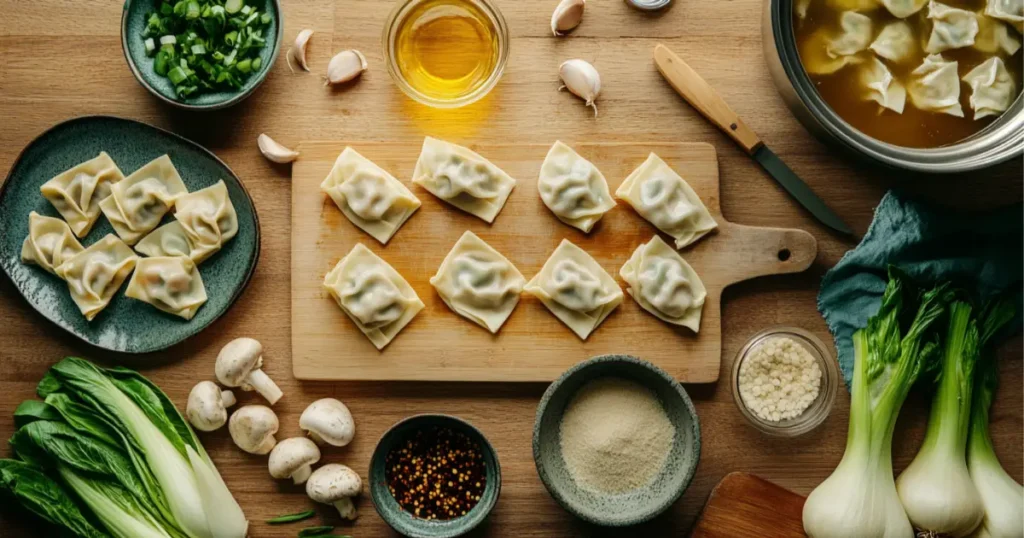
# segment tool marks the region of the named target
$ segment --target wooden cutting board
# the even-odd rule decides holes
[[[805,538],[802,523],[803,497],[754,475],[739,472],[727,475],[714,489],[691,534],[691,538]]]
[[[721,343],[721,293],[728,285],[759,276],[804,271],[816,257],[816,240],[805,231],[748,227],[727,222],[720,212],[718,166],[715,150],[708,144],[664,143],[569,144],[603,171],[612,191],[654,150],[688,180],[720,224],[718,230],[681,253],[703,279],[708,292],[699,334],[668,325],[642,310],[627,294],[624,301],[584,343],[534,298],[526,294],[497,336],[449,310],[428,281],[463,232],[471,230],[512,261],[528,280],[534,276],[564,237],[583,248],[626,288],[617,274],[637,246],[651,239],[657,230],[621,201],[588,235],[559,222],[540,199],[535,181],[550,144],[469,146],[515,177],[519,182],[493,226],[444,203],[410,181],[421,147],[419,143],[355,142],[303,142],[292,172],[292,355],[294,375],[300,379],[373,380],[551,381],[573,364],[593,356],[612,353],[637,355],[662,367],[683,382],[702,383],[717,381],[720,373]],[[382,351],[378,351],[344,314],[322,286],[324,275],[359,241],[383,258],[408,280],[427,307]],[[319,186],[347,144],[407,184],[423,204],[385,247],[350,223]]]

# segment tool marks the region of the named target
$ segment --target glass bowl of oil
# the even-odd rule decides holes
[[[491,0],[400,0],[392,12],[383,30],[382,43],[389,72],[399,88],[414,100],[438,108],[456,108],[475,102],[492,90],[502,75],[509,56],[509,34],[505,20],[498,8]]]

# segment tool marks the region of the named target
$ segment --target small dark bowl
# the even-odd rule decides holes
[[[538,407],[533,436],[533,454],[539,476],[553,498],[565,509],[579,518],[597,525],[617,527],[639,524],[657,516],[676,502],[689,485],[695,473],[699,459],[701,443],[699,421],[691,400],[681,385],[664,371],[650,363],[631,356],[606,354],[579,363],[568,370],[548,387]],[[580,388],[590,381],[606,377],[621,378],[635,382],[653,391],[664,408],[676,431],[674,442],[665,465],[657,476],[646,486],[620,494],[596,494],[578,486],[567,469],[560,449],[560,423],[566,407]]]
[[[166,103],[186,110],[203,111],[222,109],[239,103],[251,94],[266,78],[277,58],[280,51],[284,27],[279,0],[256,0],[250,4],[260,4],[260,10],[272,14],[273,20],[266,28],[266,44],[260,52],[262,64],[259,70],[251,75],[240,89],[209,92],[205,92],[195,97],[184,100],[179,99],[170,80],[156,73],[153,66],[153,59],[147,56],[142,31],[146,27],[147,15],[157,10],[161,0],[126,0],[123,9],[121,29],[121,38],[123,53],[134,76],[148,91]]]
[[[369,472],[369,486],[372,501],[377,512],[395,531],[412,538],[450,538],[466,534],[486,519],[497,502],[501,487],[501,470],[497,455],[492,446],[480,431],[467,422],[454,416],[433,414],[411,416],[395,424],[383,435],[372,454]],[[429,521],[415,517],[401,508],[388,489],[385,473],[385,458],[392,448],[418,430],[432,427],[445,427],[463,433],[478,444],[483,452],[486,474],[486,486],[479,502],[465,516],[445,521]]]

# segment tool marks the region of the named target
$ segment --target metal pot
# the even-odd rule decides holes
[[[1024,154],[1024,100],[1020,95],[1008,110],[992,124],[976,134],[955,144],[933,149],[906,148],[883,142],[867,136],[840,118],[821,97],[800,62],[793,26],[793,0],[765,0],[762,30],[764,54],[772,77],[785,102],[804,126],[819,138],[863,158],[893,167],[920,172],[937,173],[954,173],[984,168]]]

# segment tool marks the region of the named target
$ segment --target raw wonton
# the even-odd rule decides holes
[[[997,57],[993,57],[971,70],[963,79],[972,89],[970,103],[975,112],[974,116],[975,120],[994,115],[998,115],[1008,109],[1016,96],[1015,84],[1001,59]]]
[[[107,306],[115,293],[135,267],[138,258],[129,246],[112,234],[108,235],[66,261],[57,268],[57,275],[67,281],[72,298],[86,319],[90,321]]]
[[[191,241],[192,247],[190,256],[196,263],[200,263],[221,249],[238,231],[238,220],[225,183],[222,179],[215,184],[197,191],[183,195],[175,202],[175,218],[181,225],[184,232]]]
[[[621,304],[624,296],[616,281],[587,253],[567,240],[563,240],[536,276],[526,284],[525,291],[536,297],[561,321],[584,340]]]
[[[150,257],[173,256],[182,256],[191,258],[195,245],[186,233],[181,223],[177,221],[172,221],[152,231],[137,243],[133,248],[139,253]]]
[[[661,230],[674,238],[676,247],[680,249],[698,240],[717,227],[717,223],[698,196],[684,179],[671,169],[668,164],[652,152],[646,161],[630,174],[616,191],[615,195],[629,204],[643,217]]]
[[[387,243],[403,224],[422,204],[408,188],[386,171],[347,146],[337,159],[331,171],[321,184],[321,189],[329,195],[342,212],[351,222],[383,244]]]
[[[484,327],[495,334],[509,317],[518,303],[526,281],[524,277],[510,261],[473,233],[467,230],[453,247],[430,282],[447,305],[456,313]]]
[[[892,15],[904,19],[916,13],[922,9],[927,2],[927,0],[882,0],[883,3]]]
[[[912,79],[908,85],[907,91],[912,103],[919,109],[929,111],[944,113],[959,117],[964,116],[959,99],[960,91],[960,81],[957,70],[958,66],[957,62],[946,61],[941,55],[936,54],[926,57],[923,63],[912,72]]]
[[[606,212],[613,208],[616,204],[610,193],[606,179],[596,167],[562,142],[556,141],[548,153],[542,165],[538,182],[540,195],[544,203],[562,222],[586,232],[590,231]]]
[[[1008,25],[999,20],[982,14],[978,14],[979,31],[974,44],[974,48],[989,54],[1003,52],[1009,56],[1015,54],[1021,47],[1021,41],[1010,29]]]
[[[987,0],[985,10],[985,14],[994,18],[1000,19],[1010,24],[1020,32],[1024,32],[1024,0]]]
[[[972,46],[979,31],[979,23],[974,13],[961,9],[953,8],[944,4],[931,0],[929,4],[928,18],[932,21],[932,29],[924,51],[929,54],[934,54],[953,49]]]
[[[467,148],[426,136],[423,147],[415,168],[413,182],[421,186],[440,199],[489,223],[494,220],[503,207],[516,183],[509,175],[483,157]]]
[[[174,205],[177,198],[186,193],[187,189],[173,164],[166,154],[147,164],[123,180],[113,184],[110,195],[100,202],[100,207],[118,235],[129,245],[134,244],[158,225],[162,218]]]
[[[139,259],[126,291],[126,296],[149,303],[162,311],[181,317],[186,320],[191,320],[197,311],[207,300],[205,288],[196,264],[188,257],[153,257]]]
[[[394,338],[425,306],[408,282],[391,266],[359,242],[326,276],[323,285],[343,311],[379,350],[388,345]]]
[[[71,229],[66,222],[60,219],[44,216],[32,211],[29,217],[29,233],[24,240],[21,252],[22,263],[38,265],[47,271],[56,275],[56,268],[66,260],[83,251],[83,247],[75,237]]]
[[[687,327],[695,332],[699,331],[702,310],[706,297],[706,290],[700,278],[688,263],[673,249],[658,236],[654,236],[647,244],[640,245],[620,271],[620,275],[628,284],[627,290],[640,306],[658,318],[671,324]]]
[[[858,54],[869,46],[872,36],[872,20],[865,15],[852,11],[846,11],[841,14],[840,20],[841,32],[837,35],[828,28],[820,28],[801,44],[800,53],[803,65],[809,73],[825,75],[834,73],[848,65],[862,62],[863,58]]]
[[[903,21],[898,21],[886,25],[869,47],[880,57],[899,64],[911,60],[915,57],[918,47],[917,41],[909,24]]]
[[[63,172],[45,183],[40,188],[42,195],[50,201],[78,237],[86,237],[100,214],[100,202],[111,194],[111,185],[124,179],[123,174],[106,152],[101,152],[98,156]]]
[[[861,77],[862,82],[867,88],[866,99],[872,100],[878,103],[881,107],[892,110],[899,114],[903,113],[906,100],[906,90],[902,84],[894,78],[885,64],[877,58],[873,58],[862,68]]]

